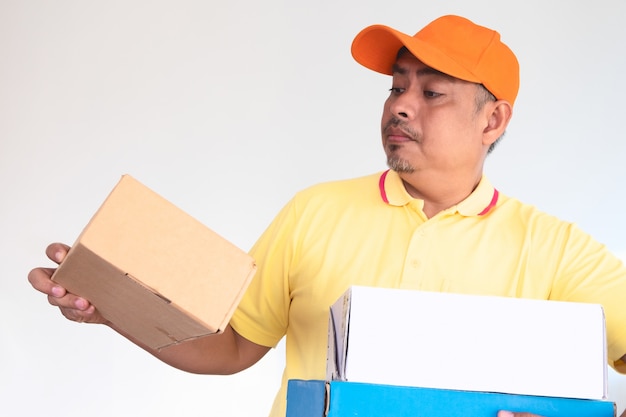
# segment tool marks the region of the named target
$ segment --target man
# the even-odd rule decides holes
[[[413,37],[381,25],[368,27],[356,36],[351,50],[356,61],[377,72],[392,75],[390,94],[385,104],[381,123],[382,141],[390,170],[361,178],[322,184],[301,191],[287,204],[251,250],[258,264],[257,274],[225,333],[196,340],[152,353],[166,363],[189,372],[212,374],[231,374],[251,366],[286,335],[286,365],[282,386],[272,411],[272,417],[285,415],[286,381],[293,378],[321,379],[325,377],[328,308],[350,285],[363,285],[601,303],[606,311],[610,362],[619,364],[626,352],[626,309],[621,307],[626,295],[626,267],[597,242],[571,224],[565,223],[499,193],[483,175],[484,159],[504,133],[510,119],[519,84],[517,58],[501,40],[498,33],[457,16],[444,16],[432,22]],[[71,320],[115,325],[108,323],[88,301],[68,292],[50,280],[52,269],[38,268],[30,272],[28,280]],[[47,255],[60,263],[68,248],[56,243],[48,247]]]

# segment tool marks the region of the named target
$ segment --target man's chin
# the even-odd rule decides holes
[[[390,169],[398,173],[402,173],[409,174],[414,173],[415,169],[408,161],[400,158],[390,157],[387,160],[387,164]]]

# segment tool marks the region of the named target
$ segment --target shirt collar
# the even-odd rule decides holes
[[[484,175],[475,190],[465,199],[451,209],[464,216],[481,216],[486,214],[496,206],[498,199],[499,193]],[[400,177],[396,171],[388,170],[382,173],[379,179],[379,188],[381,197],[384,202],[390,205],[397,206],[404,206],[415,199],[408,194]]]

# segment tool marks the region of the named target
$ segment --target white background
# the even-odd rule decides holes
[[[550,1],[395,1],[391,0],[243,1],[0,0],[0,250],[3,272],[0,282],[0,414],[14,416],[207,416],[265,416],[277,388],[282,367],[282,344],[253,369],[232,377],[195,376],[169,368],[106,328],[68,322],[27,284],[26,275],[33,266],[50,265],[42,251],[50,241],[72,242],[124,172],[132,175],[239,246],[247,250],[294,191],[324,180],[354,177],[386,169],[379,135],[379,117],[389,84],[388,78],[365,70],[353,61],[348,50],[355,34],[365,26],[379,22],[412,33],[441,14],[458,13],[499,31],[521,60],[521,89],[506,139],[488,159],[487,173],[498,189],[581,226],[621,257],[626,259],[626,219],[624,215],[626,138],[623,131],[626,63],[626,1],[598,0],[592,2]],[[626,384],[612,373],[610,390],[621,411],[626,405]]]

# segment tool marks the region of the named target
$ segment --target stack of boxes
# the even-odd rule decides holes
[[[327,377],[325,381],[289,381],[287,402],[287,417],[410,416],[422,415],[432,417],[458,415],[478,417],[494,417],[499,410],[529,412],[547,417],[598,416],[614,417],[614,404],[607,400],[607,374],[606,341],[603,310],[599,305],[538,300],[362,287],[352,287],[330,308]]]

